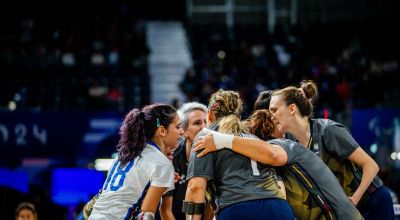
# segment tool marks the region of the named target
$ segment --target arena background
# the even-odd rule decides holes
[[[102,187],[108,158],[115,157],[115,147],[118,140],[118,130],[123,116],[132,108],[140,108],[146,104],[157,102],[172,104],[178,107],[184,102],[196,100],[206,104],[211,93],[220,88],[240,91],[246,103],[244,117],[250,113],[255,99],[260,91],[292,85],[298,86],[301,79],[311,79],[317,82],[320,93],[316,103],[315,116],[334,119],[348,126],[359,143],[379,164],[381,178],[396,195],[400,194],[400,108],[399,45],[400,33],[398,1],[390,0],[377,1],[369,0],[284,0],[215,0],[159,1],[149,0],[144,3],[117,1],[113,3],[93,3],[87,6],[62,1],[59,5],[37,6],[20,5],[0,7],[0,150],[0,219],[12,219],[18,202],[29,201],[36,205],[40,219],[73,219],[84,203]]]

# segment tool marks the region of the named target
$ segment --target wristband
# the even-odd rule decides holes
[[[193,215],[202,214],[204,213],[205,203],[198,203],[183,201],[182,212],[183,212],[189,215]]]
[[[216,146],[217,150],[220,150],[224,148],[232,149],[232,144],[234,136],[235,135],[226,134],[210,130],[210,129],[205,128],[202,130],[206,129],[207,134],[208,133],[212,133],[213,135],[213,139],[214,143]]]

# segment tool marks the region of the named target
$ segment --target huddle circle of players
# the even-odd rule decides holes
[[[393,203],[390,193],[377,176],[379,168],[375,161],[361,148],[344,125],[328,119],[313,118],[313,104],[318,92],[316,84],[311,81],[302,81],[299,88],[291,86],[279,90],[262,92],[256,101],[254,111],[250,117],[244,120],[240,118],[243,108],[243,103],[238,92],[219,90],[212,94],[209,100],[208,107],[197,102],[187,103],[177,110],[166,104],[152,104],[140,109],[133,109],[126,115],[120,130],[120,139],[117,147],[118,155],[109,170],[103,186],[99,193],[88,202],[77,219],[214,219],[394,219]]]

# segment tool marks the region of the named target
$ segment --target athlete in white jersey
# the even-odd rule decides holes
[[[101,193],[98,199],[95,203],[92,211],[89,217],[90,220],[107,219],[134,219],[140,214],[154,216],[162,195],[168,190],[174,189],[174,169],[172,163],[165,155],[173,150],[183,132],[180,126],[180,120],[174,108],[168,105],[154,104],[144,107],[141,111],[137,109],[132,110],[126,117],[120,130],[121,138],[117,147],[119,155],[110,168]]]

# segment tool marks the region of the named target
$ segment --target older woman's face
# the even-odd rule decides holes
[[[203,111],[201,110],[195,110],[188,114],[188,126],[185,130],[184,128],[184,136],[191,142],[192,142],[199,131],[206,127],[206,118],[207,114]]]

